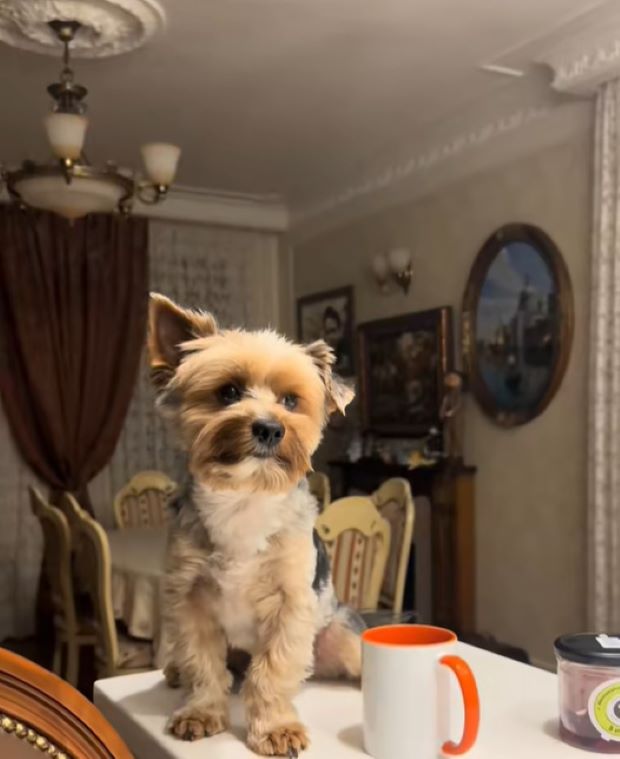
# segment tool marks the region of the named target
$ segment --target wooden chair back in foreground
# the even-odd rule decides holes
[[[78,538],[81,544],[80,551],[84,588],[90,599],[95,620],[97,670],[99,677],[109,677],[120,674],[126,674],[152,668],[152,645],[150,641],[135,641],[119,635],[115,622],[112,595],[112,569],[109,542],[103,526],[83,510],[79,513]]]
[[[410,556],[414,525],[415,512],[413,499],[409,482],[403,478],[392,478],[387,480],[372,494],[371,498],[381,514],[390,523],[391,531],[391,546],[384,579],[380,595],[380,604],[398,613],[402,611],[407,569]]]
[[[338,600],[356,609],[373,610],[377,608],[390,546],[390,524],[380,514],[371,499],[365,496],[350,496],[331,502],[317,519],[316,526],[319,536],[325,542],[331,561],[333,582]]]
[[[132,759],[132,754],[114,729],[92,703],[68,683],[34,663],[0,647],[0,757],[45,756],[51,759]]]
[[[85,645],[92,646],[96,642],[93,630],[79,620],[76,611],[71,564],[71,536],[67,519],[59,509],[50,505],[33,486],[29,490],[32,512],[38,519],[42,529],[44,542],[44,571],[49,587],[54,617],[55,641],[53,664],[53,670],[59,675],[63,673],[62,659],[63,647],[66,647],[66,666],[64,673],[67,680],[73,685],[78,685],[79,647]]]
[[[128,527],[158,527],[165,526],[168,520],[166,509],[169,500],[176,488],[176,484],[164,473],[157,471],[142,471],[133,476],[129,481],[117,494],[114,499],[114,512],[116,524],[119,528]]]

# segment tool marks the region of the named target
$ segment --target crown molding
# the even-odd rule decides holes
[[[593,3],[585,0],[582,9],[571,17],[560,20],[554,28],[511,49],[498,54],[491,61],[492,65],[520,69],[533,63],[544,64],[552,70],[551,86],[557,91],[582,96],[589,96],[595,93],[597,87],[603,82],[620,76],[620,3],[616,0],[599,0]]]
[[[541,49],[536,56],[536,61],[548,64],[554,72],[552,86],[559,91],[579,95],[592,95],[601,83],[620,76],[620,3],[615,0],[598,5],[586,11],[580,16],[556,30],[551,40],[539,44]]]
[[[156,205],[146,205],[136,201],[133,214],[156,218],[199,223],[277,232],[287,231],[289,224],[289,214],[286,205],[279,196],[239,194],[221,192],[189,187],[173,187],[164,203]]]
[[[296,244],[337,226],[345,224],[362,215],[368,215],[390,206],[413,201],[433,193],[469,175],[495,168],[541,149],[568,141],[576,135],[586,133],[592,123],[592,106],[590,101],[552,100],[525,105],[476,123],[469,120],[469,127],[406,158],[389,166],[384,170],[344,189],[319,203],[303,208],[292,214],[290,240]],[[454,123],[468,123],[453,118]]]

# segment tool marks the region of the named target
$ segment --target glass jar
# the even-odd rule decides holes
[[[563,740],[572,745],[599,753],[620,754],[620,636],[587,634],[564,635],[555,641],[555,651],[558,667],[560,714],[560,732]]]

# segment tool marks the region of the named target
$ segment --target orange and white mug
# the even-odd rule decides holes
[[[390,625],[366,630],[362,636],[363,662],[362,668],[363,728],[366,751],[375,759],[433,759],[437,757],[464,754],[474,745],[478,733],[480,710],[477,686],[473,673],[465,661],[454,653],[457,637],[453,632],[442,628],[422,625]],[[460,685],[464,706],[463,735],[458,743],[449,742],[447,734],[440,734],[449,729],[449,692],[441,687],[442,671],[451,670]]]

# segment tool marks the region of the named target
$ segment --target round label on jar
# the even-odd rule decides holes
[[[588,712],[591,723],[599,733],[602,739],[609,741],[620,741],[620,680],[616,679],[607,681],[601,684],[591,693],[588,704]]]

